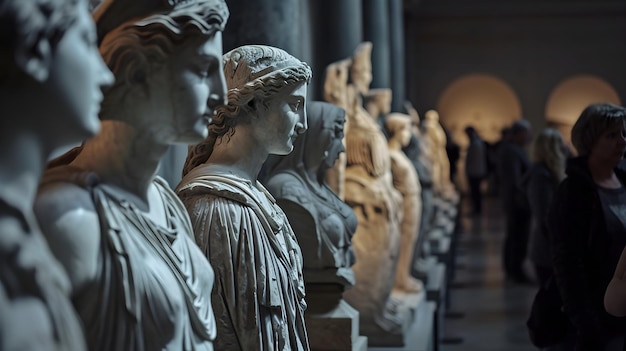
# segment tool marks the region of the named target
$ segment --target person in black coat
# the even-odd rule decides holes
[[[563,302],[563,307],[576,331],[576,350],[623,350],[626,331],[626,320],[610,316],[604,310],[603,297],[622,250],[626,244],[626,171],[618,167],[626,150],[626,108],[611,104],[592,104],[584,110],[572,129],[572,141],[580,156],[569,161],[566,170],[567,178],[557,187],[548,216],[548,225],[555,276]]]
[[[518,120],[511,126],[507,140],[503,141],[499,154],[498,171],[500,178],[500,189],[499,193],[505,214],[506,226],[506,234],[503,251],[503,264],[506,277],[518,283],[526,283],[530,281],[522,268],[526,256],[528,239],[530,230],[531,213],[529,207],[527,198],[521,186],[523,177],[531,165],[524,147],[531,141],[531,126],[527,120]]]

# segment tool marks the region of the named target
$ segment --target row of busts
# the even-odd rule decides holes
[[[358,226],[353,238],[353,244],[357,259],[354,268],[357,285],[343,295],[361,314],[361,327],[368,336],[384,330],[399,333],[404,322],[394,306],[398,301],[397,295],[416,293],[422,290],[422,283],[411,275],[416,252],[422,242],[417,240],[422,228],[421,221],[430,221],[429,210],[434,206],[429,197],[422,197],[422,185],[432,190],[438,198],[445,197],[446,193],[454,193],[454,187],[450,181],[448,160],[445,150],[446,138],[435,110],[428,111],[423,122],[413,107],[408,104],[408,113],[390,113],[392,96],[391,89],[369,89],[372,78],[371,59],[372,43],[364,42],[357,47],[353,56],[333,63],[327,66],[324,93],[326,101],[346,109],[347,119],[345,137],[346,157],[339,160],[327,177],[334,188],[354,210],[358,219]],[[415,152],[405,152],[411,143]]]
[[[383,313],[394,281],[410,292],[420,288],[407,272],[411,254],[397,251],[416,239],[415,223],[410,223],[412,235],[401,234],[408,219],[419,218],[417,192],[406,184],[395,187],[390,165],[403,162],[374,145],[387,142],[360,102],[364,86],[346,87],[346,106],[305,101],[312,70],[307,65],[277,47],[250,45],[237,48],[222,56],[221,34],[229,15],[223,0],[149,1],[131,3],[121,0],[105,0],[95,11],[96,29],[91,22],[85,2],[54,1],[41,17],[23,10],[38,0],[2,0],[0,17],[10,19],[19,40],[2,38],[2,44],[11,50],[2,74],[20,82],[3,81],[2,109],[26,122],[3,125],[2,171],[6,186],[1,187],[3,243],[0,300],[2,349],[179,350],[309,350],[305,294],[322,296],[311,310],[319,313],[337,306],[345,289],[354,286],[345,296],[367,320]],[[155,173],[169,144],[191,144],[182,179],[175,192]],[[326,185],[327,170],[334,169],[343,150],[344,126],[347,149],[345,180],[338,176],[333,184],[344,191],[345,202]],[[56,147],[83,140],[83,145],[49,162],[38,186],[44,161]],[[404,145],[410,124],[404,118],[388,119],[401,140],[392,146],[394,152]],[[361,304],[357,292],[371,289],[372,301]],[[76,62],[65,48],[83,51],[85,60]],[[371,140],[365,142],[352,131],[363,130]],[[370,148],[366,151],[351,148],[351,142]],[[409,216],[401,207],[417,210]]]

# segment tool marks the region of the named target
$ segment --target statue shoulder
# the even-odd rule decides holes
[[[100,220],[98,212],[89,190],[71,182],[56,182],[46,184],[40,191],[36,199],[34,208],[42,233],[46,238],[53,253],[66,270],[70,279],[73,291],[78,290],[85,284],[96,276],[97,262],[100,245]]]

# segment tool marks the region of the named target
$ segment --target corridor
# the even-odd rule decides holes
[[[528,339],[525,323],[536,288],[532,286],[515,284],[504,280],[504,276],[501,267],[501,249],[504,239],[504,221],[497,198],[486,198],[483,214],[479,217],[469,216],[469,207],[463,206],[461,212],[455,277],[450,286],[450,295],[449,318],[445,318],[445,332],[443,336],[453,342],[462,339],[460,343],[442,343],[440,347],[442,351],[527,351],[536,350]]]

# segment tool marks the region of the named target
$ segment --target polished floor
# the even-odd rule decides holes
[[[504,221],[497,198],[486,198],[482,215],[478,216],[469,215],[469,206],[462,202],[458,238],[458,245],[454,276],[449,289],[450,298],[447,317],[443,319],[443,332],[440,336],[439,351],[532,351],[537,349],[529,342],[525,325],[528,311],[536,290],[534,286],[517,284],[505,280],[501,267],[501,250],[504,239]],[[412,351],[416,349],[409,344],[402,348],[369,348],[378,351]]]
[[[537,289],[533,286],[516,284],[505,280],[501,267],[501,250],[504,238],[504,221],[497,199],[487,198],[482,216],[465,215],[470,211],[465,205],[461,212],[455,277],[450,287],[450,298],[449,315],[453,317],[462,314],[462,318],[445,318],[444,340],[459,341],[454,339],[463,339],[459,344],[440,344],[440,351],[527,351],[536,350],[528,339],[525,323],[530,305]]]

